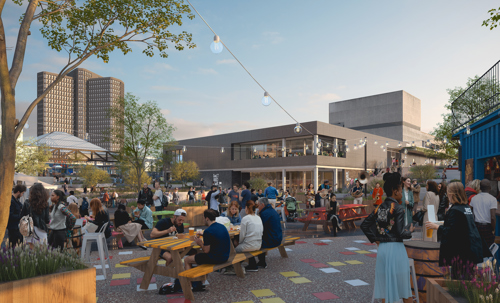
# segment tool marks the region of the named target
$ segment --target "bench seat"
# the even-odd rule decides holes
[[[365,218],[369,216],[369,214],[360,214],[358,215],[357,215],[342,219],[341,217],[342,222],[343,221],[351,221],[360,219]]]

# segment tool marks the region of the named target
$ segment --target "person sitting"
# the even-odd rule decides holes
[[[99,232],[104,224],[109,222],[109,215],[108,213],[103,207],[101,200],[97,198],[95,198],[90,201],[90,208],[92,212],[92,218],[91,218],[87,216],[85,218],[88,220],[92,220],[93,217],[93,224],[98,225],[94,232]],[[109,224],[108,225],[105,230],[105,237],[108,238],[111,236],[111,230]]]
[[[184,233],[184,227],[183,223],[187,214],[185,210],[181,209],[177,209],[174,214],[173,219],[166,217],[159,221],[157,223],[150,234],[151,238],[161,238],[170,236],[174,236],[178,233]],[[165,250],[160,251],[160,257],[166,260],[166,266],[168,266],[172,261],[171,253]]]
[[[147,201],[143,200],[139,200],[137,203],[137,207],[133,212],[134,217],[137,218],[132,222],[141,224],[143,230],[144,229],[151,229],[153,226],[153,219],[152,212],[149,207],[145,205]]]
[[[283,238],[280,217],[276,211],[272,207],[267,198],[259,198],[258,203],[259,215],[262,221],[263,225],[263,232],[261,248],[259,249],[268,248],[274,248],[280,245]],[[249,264],[246,268],[246,271],[258,271],[258,266],[264,268],[268,268],[265,259],[265,253],[258,255],[259,262],[257,264],[254,258],[249,258]]]
[[[127,212],[125,204],[119,204],[117,209],[114,214],[115,229],[122,232],[127,242],[130,243],[136,239],[140,242],[147,241],[143,234],[141,230],[142,226],[141,224],[132,222],[130,216]],[[147,248],[143,246],[140,246],[141,248],[146,250]]]
[[[242,219],[240,229],[239,239],[236,245],[235,251],[239,253],[252,251],[259,250],[262,244],[263,226],[262,219],[254,213],[257,207],[257,204],[250,200],[246,202],[247,215]]]
[[[228,207],[227,211],[221,214],[222,217],[227,217],[230,221],[231,224],[236,225],[240,225],[240,224],[242,221],[241,217],[239,213],[239,203],[235,201],[232,201]]]

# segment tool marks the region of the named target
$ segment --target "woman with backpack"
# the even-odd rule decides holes
[[[30,188],[29,199],[24,202],[21,214],[20,232],[24,235],[25,243],[29,244],[30,248],[34,248],[35,244],[47,244],[47,234],[48,230],[47,226],[50,221],[49,214],[48,195],[46,190],[42,184],[35,184]],[[23,222],[23,216],[29,216],[32,218],[33,226],[33,233],[30,234],[23,232],[28,230]]]
[[[71,226],[67,226],[66,222],[66,218],[69,217],[69,221],[72,226],[76,221],[76,218],[69,210],[65,205],[66,201],[65,196],[63,192],[59,190],[54,190],[50,197],[52,204],[51,216],[51,220],[49,228],[51,229],[51,233],[49,237],[49,244],[54,248],[62,250],[66,241],[67,237],[66,230],[73,227]]]

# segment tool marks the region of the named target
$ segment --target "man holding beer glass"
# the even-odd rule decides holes
[[[186,211],[182,209],[177,209],[174,214],[173,219],[166,217],[159,221],[153,229],[151,233],[151,238],[159,238],[171,236],[175,236],[178,233],[184,233],[184,225],[183,225],[186,215]],[[160,257],[166,260],[166,267],[172,262],[172,257],[168,251],[162,250],[160,253]],[[194,228],[193,230],[193,236],[194,234]],[[191,229],[190,234],[191,236]]]

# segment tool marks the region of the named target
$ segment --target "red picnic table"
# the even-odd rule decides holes
[[[346,230],[356,229],[355,220],[359,220],[368,216],[365,209],[368,205],[356,204],[348,204],[344,205],[339,205],[339,218],[343,221],[343,225]],[[303,229],[301,230],[306,231],[310,224],[323,225],[323,228],[326,233],[330,233],[329,228],[331,224],[331,221],[327,220],[327,211],[325,207],[315,208],[304,209],[302,210],[309,213],[305,218],[299,218],[298,220],[304,223]],[[360,208],[360,213],[356,212]]]

